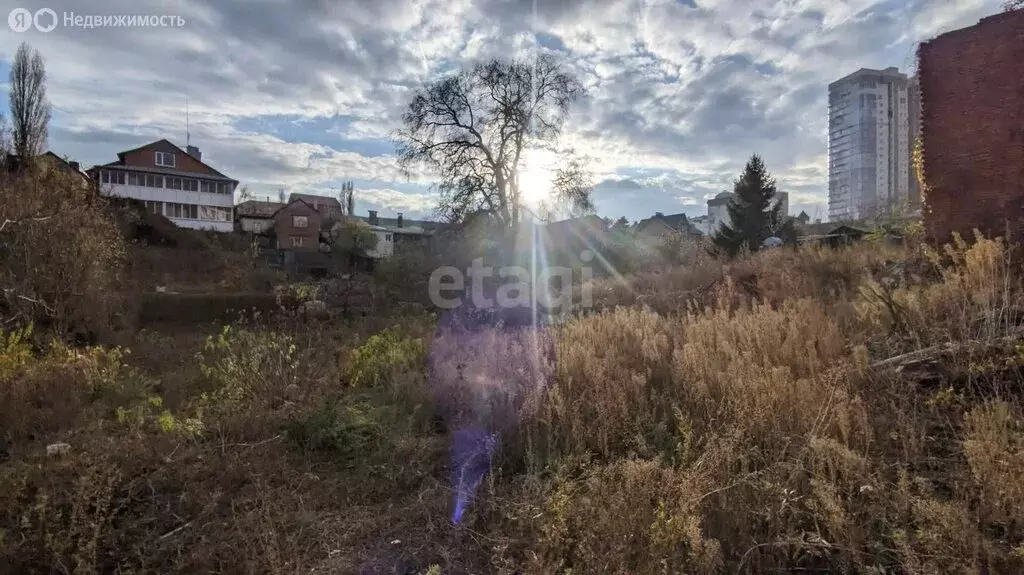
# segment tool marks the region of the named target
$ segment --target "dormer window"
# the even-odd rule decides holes
[[[155,152],[155,165],[162,167],[168,167],[175,168],[175,158],[173,153],[163,152]]]

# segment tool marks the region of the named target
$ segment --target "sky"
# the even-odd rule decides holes
[[[6,100],[10,62],[19,43],[25,40],[45,58],[52,113],[48,149],[88,166],[114,161],[117,153],[164,137],[184,147],[187,131],[209,165],[238,180],[255,195],[277,196],[278,190],[331,195],[346,180],[355,182],[357,214],[374,208],[384,216],[431,217],[435,202],[431,173],[403,174],[396,164],[392,135],[414,90],[454,70],[493,58],[529,58],[548,51],[583,82],[587,94],[573,104],[560,141],[586,157],[596,183],[593,195],[600,216],[638,220],[658,212],[703,215],[707,199],[731,187],[751,153],[760,154],[790,199],[790,211],[825,219],[827,194],[827,84],[858,69],[894,67],[913,74],[917,43],[999,11],[1000,0],[780,0],[251,0],[0,0],[0,15],[17,8],[51,8],[62,22],[53,31],[16,31],[0,22],[0,79]],[[181,17],[181,27],[64,27],[68,15],[164,15]]]

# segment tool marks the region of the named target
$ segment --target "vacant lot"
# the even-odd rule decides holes
[[[1020,572],[1024,567],[1024,449],[1020,273],[1001,242],[982,240],[936,253],[867,243],[847,250],[779,249],[724,265],[713,261],[595,283],[595,313],[542,329],[469,326],[438,330],[438,316],[431,314],[320,321],[282,310],[230,323],[115,331],[101,346],[71,347],[30,328],[8,329],[0,342],[0,572],[458,573],[905,572]]]

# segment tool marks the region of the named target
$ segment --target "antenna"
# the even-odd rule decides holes
[[[188,98],[187,93],[185,97],[186,103],[186,147],[190,146],[189,118],[189,113]]]

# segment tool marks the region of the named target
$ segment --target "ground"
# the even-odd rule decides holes
[[[546,328],[455,325],[429,312],[313,318],[288,310],[196,325],[160,322],[120,331],[92,347],[74,347],[23,329],[5,331],[0,344],[0,423],[0,572],[452,573],[899,572],[1020,572],[1024,555],[1024,489],[1016,486],[1024,464],[1020,270],[1003,244],[985,239],[944,250],[866,243],[846,249],[779,249],[729,262],[709,260],[595,281],[591,313]],[[47,445],[70,445],[68,453],[47,455]]]

